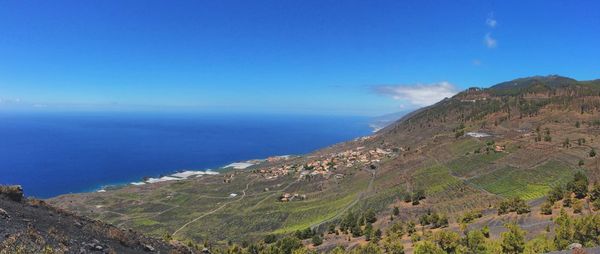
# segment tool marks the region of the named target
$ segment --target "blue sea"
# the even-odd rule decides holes
[[[93,191],[105,185],[122,184],[137,181],[146,176],[152,177],[169,174],[182,169],[217,169],[229,163],[277,155],[302,154],[336,143],[371,134],[367,118],[359,117],[287,115],[258,115],[171,113],[60,113],[56,112],[34,113],[14,113],[0,112],[0,184],[19,184],[23,186],[27,195],[45,198],[67,193]]]

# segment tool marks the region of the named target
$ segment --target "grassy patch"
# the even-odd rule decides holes
[[[466,139],[451,143],[448,147],[449,150],[453,155],[458,156],[464,155],[468,152],[472,153],[475,149],[480,148],[482,145],[480,141],[476,139],[472,138],[468,138]]]
[[[135,219],[133,220],[133,224],[137,226],[152,226],[158,224],[159,224],[159,222],[146,218],[138,218],[140,219]]]
[[[437,193],[447,188],[460,182],[460,181],[451,175],[449,171],[445,166],[438,165],[431,167],[417,170],[417,171],[413,176],[413,189],[421,189],[425,190],[426,194],[429,195]]]
[[[283,224],[281,228],[275,231],[276,234],[293,232],[308,227],[314,223],[326,220],[332,218],[349,205],[356,199],[356,195],[349,195],[342,198],[331,200],[317,200],[314,202],[289,206],[289,204],[280,204],[282,210],[287,210],[290,216]]]
[[[489,164],[505,156],[507,153],[501,153],[491,152],[487,153],[483,152],[478,154],[473,154],[466,156],[461,157],[448,163],[448,166],[451,170],[453,174],[460,176],[465,176],[472,175],[472,173],[487,166]]]
[[[555,161],[550,161],[536,167],[529,169],[520,169],[512,167],[506,167],[476,178],[471,180],[473,184],[486,190],[492,193],[500,195],[504,197],[519,197],[528,200],[536,199],[545,195],[551,187],[560,184],[564,184],[570,180],[575,171],[566,164]]]

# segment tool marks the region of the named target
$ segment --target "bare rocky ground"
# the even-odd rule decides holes
[[[50,206],[43,201],[25,198],[19,186],[0,186],[0,253],[116,253],[190,253],[187,248],[145,236],[132,230],[121,229],[105,223],[76,215]]]

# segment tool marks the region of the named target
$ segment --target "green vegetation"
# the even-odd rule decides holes
[[[596,210],[600,209],[600,184],[596,183],[595,183],[589,193],[590,200],[592,204],[592,205]]]
[[[139,226],[152,226],[158,224],[159,224],[159,222],[149,219],[145,218],[142,218],[138,219],[134,219],[133,223]]]
[[[588,189],[589,182],[587,176],[582,172],[577,172],[574,176],[572,181],[570,181],[567,185],[567,190],[575,194],[575,197],[580,199],[586,196]]]
[[[294,235],[298,238],[302,240],[311,238],[316,235],[317,235],[317,233],[309,227],[308,227],[303,230],[300,230],[296,231]]]
[[[343,169],[344,161],[328,163],[326,167],[343,166],[325,177],[317,176],[298,180],[293,173],[272,179],[259,175],[260,166],[249,172],[228,172],[232,177],[224,184],[224,176],[208,176],[199,181],[194,180],[163,184],[131,191],[113,191],[88,199],[86,203],[76,208],[93,217],[158,236],[168,232],[167,236],[176,240],[215,241],[219,246],[228,241],[255,241],[263,238],[265,243],[246,247],[249,253],[310,253],[297,243],[299,239],[317,246],[325,239],[323,234],[344,234],[348,239],[362,237],[371,243],[352,250],[357,253],[404,253],[400,237],[409,234],[415,242],[415,252],[436,253],[535,253],[553,248],[546,238],[540,237],[525,243],[517,226],[509,226],[509,231],[498,241],[489,239],[489,230],[465,230],[461,236],[447,231],[426,232],[432,228],[446,227],[449,216],[462,224],[472,223],[483,215],[479,211],[505,198],[497,207],[500,214],[511,212],[522,213],[530,212],[525,202],[548,194],[548,202],[541,206],[541,214],[552,214],[555,203],[560,201],[576,213],[583,212],[584,204],[580,199],[588,197],[594,208],[600,209],[600,187],[596,186],[588,193],[588,180],[583,173],[576,174],[574,167],[558,161],[566,161],[585,165],[584,157],[596,157],[595,149],[584,147],[587,128],[599,128],[600,120],[580,120],[598,116],[579,115],[594,113],[600,102],[592,98],[580,99],[584,96],[599,95],[600,85],[585,85],[580,82],[560,79],[536,77],[516,81],[481,91],[476,89],[422,110],[411,117],[372,138],[340,145],[355,148],[359,146],[389,148],[400,158]],[[465,132],[479,127],[497,136],[486,138],[463,137]],[[310,163],[312,154],[294,163],[294,168],[315,171],[320,167]],[[285,193],[299,194],[308,198],[291,202],[279,202],[278,197]],[[392,212],[381,225],[393,224],[387,228],[377,228],[376,217],[380,211]],[[399,198],[416,206],[412,207],[391,207]],[[503,152],[494,152],[495,141],[509,147]],[[415,230],[415,224],[408,220],[419,217],[424,229]],[[313,154],[317,157],[329,151],[339,152],[335,146]],[[228,253],[236,253],[240,248],[229,245]],[[561,85],[563,81],[574,86],[567,89]],[[549,112],[544,109],[547,104],[553,106]],[[524,92],[532,93],[525,96],[514,96]],[[370,172],[377,172],[372,182]],[[597,175],[590,175],[592,180],[597,180]],[[428,208],[435,209],[423,215]],[[230,197],[230,192],[239,195]]]
[[[412,205],[419,205],[421,200],[425,199],[425,191],[423,190],[417,190],[410,193],[402,193],[401,196],[404,202],[408,203],[412,203]],[[397,211],[394,211],[394,215],[399,215],[395,212]]]
[[[498,215],[506,214],[511,212],[515,212],[518,214],[530,213],[530,208],[523,199],[522,199],[518,197],[515,197],[508,200],[505,200],[499,203],[497,211]]]
[[[460,139],[448,145],[447,149],[452,155],[453,156],[461,156],[473,151],[474,150],[480,147],[481,147],[481,142],[476,139],[470,138],[468,139]]]
[[[430,241],[421,241],[416,244],[415,243],[414,253],[417,254],[442,254],[446,253],[443,249],[434,243]]]
[[[340,246],[326,253],[333,254],[350,253],[354,254],[373,253],[385,253],[402,254],[406,252],[400,238],[406,235],[412,235],[414,253],[427,254],[449,254],[464,253],[485,254],[489,253],[508,254],[530,254],[545,253],[558,250],[565,250],[572,243],[580,243],[584,246],[591,247],[600,245],[600,240],[597,236],[597,232],[600,232],[600,214],[577,216],[579,217],[569,216],[563,209],[554,221],[554,232],[538,235],[528,240],[525,236],[525,231],[515,224],[511,223],[505,224],[506,231],[502,233],[499,239],[489,239],[489,228],[473,229],[463,234],[444,229],[433,232],[428,230],[420,232],[410,231],[410,224],[397,223],[388,228],[380,241],[375,241],[375,234],[372,240],[351,250],[347,250]],[[311,253],[296,237],[286,237],[267,243],[262,241],[243,247],[232,245],[224,248],[212,247],[211,252],[217,254],[225,253],[232,254],[243,254],[247,253],[266,254]],[[321,237],[317,235],[310,240],[315,246],[320,244]]]
[[[519,228],[516,224],[507,224],[508,231],[503,233],[502,234],[502,240],[501,244],[503,253],[512,254],[516,254],[523,253],[525,246],[525,232]]]
[[[527,170],[510,167],[506,167],[478,177],[474,178],[470,182],[492,193],[500,195],[509,198],[514,197],[518,197],[526,200],[530,200],[544,196],[553,186],[565,184],[571,179],[573,172],[569,167],[562,163],[554,161],[550,161],[541,165]]]
[[[481,211],[471,211],[464,213],[457,221],[460,223],[466,223],[466,224],[470,223],[475,220],[482,217],[482,215]]]
[[[566,190],[564,189],[562,185],[556,185],[550,190],[547,196],[547,201],[551,203],[557,202],[563,198]]]
[[[372,223],[376,222],[376,215],[373,209],[368,209],[360,213],[355,213],[351,211],[347,213],[339,223],[339,229],[341,233],[351,233],[353,237],[365,235],[369,238],[374,234],[372,227]]]
[[[449,223],[448,224],[448,220],[447,216],[436,213],[429,210],[426,214],[422,215],[419,220],[419,223],[424,226],[430,226],[433,228],[440,228],[447,227]]]
[[[452,161],[448,165],[453,174],[460,176],[465,176],[472,175],[475,171],[483,169],[491,163],[505,156],[507,153],[498,153],[493,151],[489,151],[484,153],[475,153],[471,155],[461,157]]]
[[[550,202],[544,202],[541,207],[540,210],[541,214],[546,215],[551,215],[552,213],[552,208],[553,204]]]
[[[414,180],[413,186],[420,186],[425,188],[424,190],[426,195],[430,195],[442,191],[451,186],[460,183],[460,181],[451,175],[449,171],[446,167],[439,165],[423,169],[417,170],[413,176]]]
[[[322,244],[323,242],[322,238],[318,235],[316,234],[313,236],[311,241],[314,246],[318,246]]]

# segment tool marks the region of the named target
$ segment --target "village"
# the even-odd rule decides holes
[[[277,164],[274,166],[269,166],[252,169],[251,172],[267,180],[274,180],[281,177],[293,175],[299,181],[312,179],[315,177],[322,177],[327,180],[333,177],[337,180],[343,179],[346,175],[337,169],[346,168],[351,168],[360,166],[375,169],[376,165],[386,158],[392,158],[397,155],[395,150],[378,148],[368,149],[362,146],[352,149],[339,152],[321,156],[317,158],[315,156],[307,157],[310,161],[303,163],[298,162],[292,163],[285,163],[295,157],[287,156],[276,156],[261,160],[248,161],[244,163],[244,168],[236,168],[232,163],[230,166],[236,169],[244,169],[252,165],[260,164],[265,162]],[[307,198],[305,194],[283,192],[278,198],[279,202],[301,201]],[[232,181],[236,174],[236,172],[224,174],[223,183],[229,183]],[[234,197],[238,194],[231,194],[230,197]],[[397,151],[406,151],[402,148]],[[264,189],[269,192],[269,187]]]
[[[391,149],[385,149],[377,148],[368,150],[363,147],[357,147],[357,148],[327,155],[303,164],[293,163],[295,164],[286,164],[269,167],[256,170],[255,172],[267,179],[273,179],[291,174],[296,174],[295,176],[300,180],[317,176],[321,176],[328,179],[332,176],[338,178],[343,178],[343,174],[336,174],[333,172],[340,168],[350,168],[358,166],[372,165],[378,163],[385,158],[393,157],[394,154]]]

